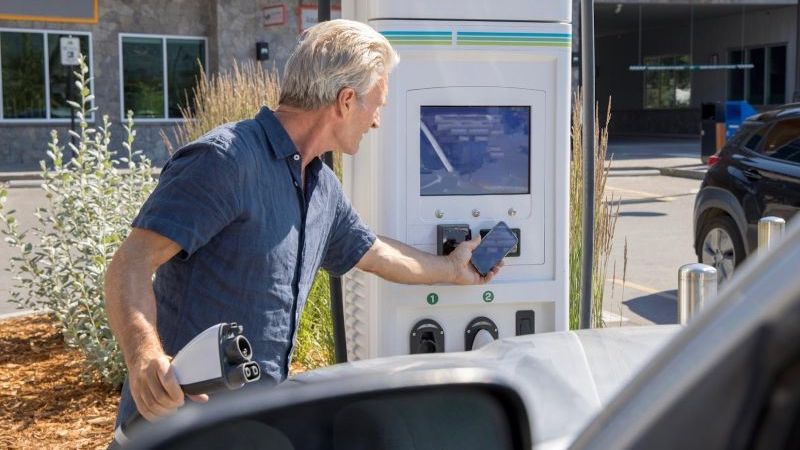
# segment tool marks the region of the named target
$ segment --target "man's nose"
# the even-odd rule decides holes
[[[376,114],[373,119],[371,126],[371,128],[377,129],[380,125],[380,115]]]

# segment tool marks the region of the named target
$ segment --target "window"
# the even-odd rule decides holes
[[[750,123],[745,122],[741,124],[739,130],[725,143],[725,147],[735,149],[743,146],[746,142],[749,146],[749,141],[754,132],[758,130],[758,126]],[[757,140],[755,144],[757,146]]]
[[[741,69],[732,69],[729,73],[729,85],[728,100],[745,100],[745,70]],[[744,64],[743,53],[741,50],[735,50],[730,52],[730,64]]]
[[[782,121],[775,125],[769,133],[762,149],[764,155],[769,157],[800,164],[800,119],[788,119]]]
[[[66,101],[78,99],[77,89],[70,85],[70,72],[74,72],[78,67],[62,65],[60,55],[60,38],[70,36],[79,38],[81,53],[86,56],[89,69],[87,78],[92,76],[90,35],[86,33],[59,31],[46,31],[11,29],[1,29],[0,34],[0,95],[2,102],[0,117],[4,120],[17,121],[66,120],[70,117],[70,108]]]
[[[766,75],[768,82],[769,90],[767,96],[768,104],[783,104],[786,100],[786,46],[778,46],[769,48],[768,57],[769,64],[766,68]]]
[[[737,64],[748,63],[753,65],[753,69],[737,70],[731,70],[729,75],[728,94],[728,100],[746,100],[753,105],[783,104],[786,100],[786,75],[787,67],[786,44],[776,46],[762,46],[745,49],[732,50],[729,54],[730,64]]]
[[[193,98],[193,89],[200,74],[201,68],[206,69],[206,38],[139,35],[120,35],[121,73],[121,113],[124,120],[128,110],[132,110],[136,119],[169,120],[182,119],[181,109],[191,105]]]
[[[675,70],[654,70],[645,72],[645,109],[682,108],[689,108],[691,95],[691,73],[687,70],[673,69]],[[644,65],[649,66],[672,66],[689,65],[689,55],[684,55],[672,56],[653,56],[644,58]]]
[[[744,146],[745,150],[746,149],[757,153],[759,145],[763,139],[764,136],[769,128],[769,126],[764,126],[761,128],[748,139]]]

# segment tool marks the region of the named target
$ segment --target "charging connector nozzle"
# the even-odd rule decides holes
[[[252,357],[252,348],[248,340],[243,335],[239,335],[227,340],[224,344],[224,353],[227,361],[233,364],[240,364],[249,361]]]
[[[253,361],[252,361],[230,368],[226,374],[226,381],[229,389],[236,389],[241,388],[245,384],[259,380],[261,375],[261,372],[259,364]]]

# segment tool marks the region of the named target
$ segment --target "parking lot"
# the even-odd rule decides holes
[[[607,195],[620,205],[613,250],[609,259],[604,304],[604,318],[607,326],[677,323],[677,307],[676,298],[679,266],[697,261],[692,248],[692,215],[694,199],[700,185],[700,180],[680,177],[662,175],[659,169],[676,168],[687,170],[699,168],[699,141],[692,139],[667,139],[620,138],[611,140],[608,153],[612,158],[607,187]]]
[[[35,213],[36,209],[45,205],[47,201],[44,192],[36,181],[11,181],[8,191],[8,198],[4,206],[5,210],[16,210],[16,215],[21,230],[26,230],[37,224]],[[13,274],[7,270],[10,268],[10,259],[18,253],[3,241],[0,245],[0,284],[0,316],[7,314],[14,314],[20,312],[15,305],[8,302],[14,285]]]

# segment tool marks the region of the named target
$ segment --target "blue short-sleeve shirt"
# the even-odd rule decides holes
[[[253,346],[254,358],[263,367],[262,379],[276,383],[286,378],[300,316],[317,270],[321,267],[338,276],[351,269],[374,243],[375,235],[366,227],[352,207],[334,173],[317,158],[306,167],[304,187],[301,180],[301,158],[289,136],[270,110],[264,107],[254,119],[224,125],[177,151],[163,168],[158,185],[133,222],[133,226],[153,231],[180,244],[182,251],[158,269],[153,285],[157,301],[157,327],[166,353],[173,355],[201,331],[219,322],[236,322],[243,325],[245,334]],[[127,385],[123,389],[118,422],[134,410]]]

